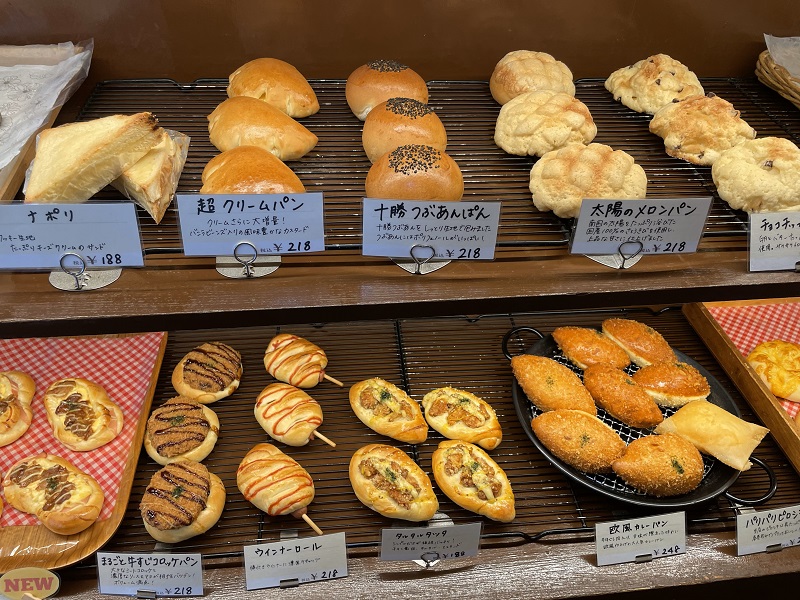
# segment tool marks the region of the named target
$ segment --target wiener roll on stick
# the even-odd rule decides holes
[[[342,386],[341,382],[327,375],[325,371],[328,361],[326,354],[320,347],[301,337],[291,334],[279,334],[270,341],[265,352],[264,361],[267,372],[280,381],[301,388],[312,388],[325,379]]]

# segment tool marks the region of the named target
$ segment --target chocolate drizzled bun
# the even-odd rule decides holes
[[[406,144],[398,147],[380,157],[373,165],[367,175],[365,183],[366,196],[372,198],[420,200],[455,201],[462,199],[464,188],[463,178],[457,163],[447,154],[430,146],[417,144]]]
[[[219,431],[219,421],[215,413],[209,408],[190,398],[179,396],[169,400],[153,411],[148,420],[144,443],[148,455],[159,464],[165,465],[180,458],[201,461],[211,452],[217,440]]]
[[[235,391],[238,387],[242,373],[242,364],[240,354],[230,346],[219,342],[204,343],[190,351],[179,363],[175,368],[172,375],[172,383],[176,391],[183,396],[194,399],[203,404],[211,403],[228,396]]]

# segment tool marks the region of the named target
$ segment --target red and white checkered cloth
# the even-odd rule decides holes
[[[761,342],[779,339],[785,341],[800,344],[800,303],[794,302],[736,306],[721,306],[709,307],[709,311],[740,352],[745,357]],[[781,404],[791,417],[795,417],[800,411],[800,403],[782,400]]]
[[[17,460],[44,452],[60,456],[94,477],[105,491],[105,501],[99,519],[108,519],[115,504],[124,466],[129,455],[137,423],[141,414],[165,332],[156,332],[140,335],[111,338],[35,338],[0,340],[0,371],[19,370],[28,373],[36,382],[36,391],[32,404],[33,419],[29,430],[17,441],[0,449],[0,471],[4,475]],[[57,380],[71,377],[79,377],[90,380],[102,386],[112,400],[121,407],[124,417],[124,428],[115,439],[100,448],[85,452],[75,452],[65,447],[53,436],[42,401],[46,389]],[[34,517],[18,511],[6,503],[0,522],[0,526],[36,525],[39,521]]]

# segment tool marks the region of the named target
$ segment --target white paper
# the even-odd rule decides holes
[[[686,553],[686,519],[684,511],[667,514],[595,524],[595,537],[597,564],[601,566],[652,558],[661,558]]]
[[[756,271],[795,270],[795,266],[800,260],[800,212],[775,212],[771,213],[749,213],[749,234],[748,238],[749,260],[749,271]]]
[[[742,555],[763,552],[772,547],[788,547],[800,545],[800,505],[764,511],[757,511],[737,515],[737,528],[736,532],[737,548],[737,555]]]
[[[204,595],[203,585],[202,554],[156,553],[121,553],[97,552],[97,559],[99,592],[103,594],[137,596],[138,591],[151,591],[156,593],[158,597],[183,597]]]
[[[766,34],[764,36],[767,48],[773,60],[778,64],[783,67],[795,78],[800,79],[800,37],[778,37]]]
[[[431,562],[438,560],[477,556],[479,549],[482,524],[478,522],[458,525],[405,528],[387,528],[381,530],[381,560],[400,561],[421,560]]]

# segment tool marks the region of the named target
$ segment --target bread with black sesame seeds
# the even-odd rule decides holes
[[[394,97],[380,103],[371,110],[364,122],[362,133],[362,144],[369,159],[373,163],[386,153],[404,144],[424,144],[445,152],[447,144],[447,133],[440,119],[429,105],[411,98]]]
[[[391,98],[398,97],[412,98],[424,103],[428,102],[428,90],[424,79],[412,69],[405,65],[393,60],[374,60],[363,65],[354,70],[347,79],[345,89],[346,100],[351,110],[360,120],[364,121],[371,110],[377,105]]]
[[[398,147],[380,157],[372,166],[367,175],[365,183],[366,196],[372,198],[418,200],[457,201],[462,198],[464,190],[463,176],[457,163],[447,154],[427,145],[407,144]]]

